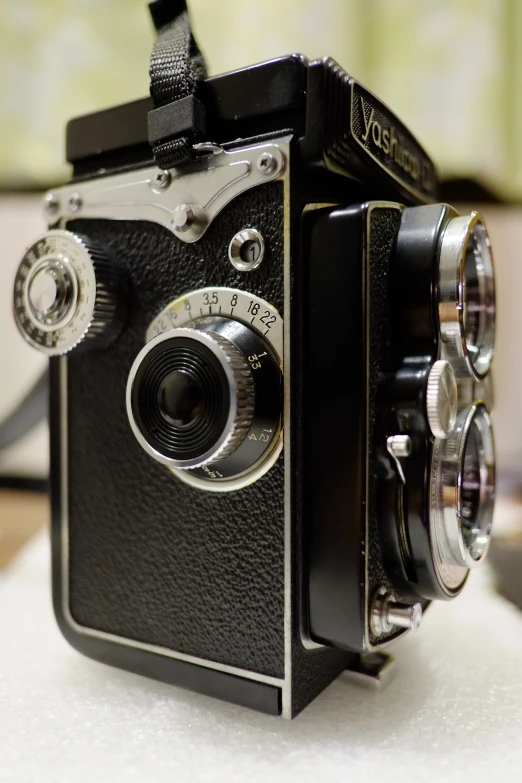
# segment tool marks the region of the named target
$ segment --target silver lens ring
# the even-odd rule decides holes
[[[247,364],[243,366],[240,353],[219,336],[189,328],[181,328],[168,331],[155,337],[141,350],[133,364],[128,378],[126,398],[127,412],[130,424],[136,438],[144,450],[155,459],[171,468],[191,469],[208,464],[227,455],[231,447],[247,433],[252,413],[250,398],[252,391],[251,374]],[[201,445],[200,440],[206,443],[210,434],[210,441],[205,449],[190,457],[176,458],[165,453],[161,445],[153,445],[151,441],[155,426],[159,432],[161,417],[156,416],[154,422],[145,427],[139,423],[138,396],[140,382],[137,377],[154,352],[161,354],[168,345],[177,352],[176,343],[191,341],[196,346],[202,346],[216,361],[221,368],[228,391],[228,409],[217,434],[210,429],[207,421],[198,438],[189,424],[182,424],[178,428],[190,443]],[[196,363],[192,356],[185,360],[175,372],[188,378]],[[215,391],[207,378],[198,378],[208,395]],[[155,380],[162,377],[161,369],[153,368]],[[219,407],[218,403],[213,413],[218,413]]]
[[[484,403],[477,403],[468,407],[459,414],[454,431],[447,440],[435,440],[433,446],[430,503],[430,535],[433,560],[440,584],[448,596],[456,595],[462,587],[470,569],[479,565],[484,559],[489,547],[493,515],[495,491],[495,459],[492,427],[489,415]]]
[[[489,370],[494,352],[495,330],[495,283],[493,259],[489,237],[483,218],[474,211],[471,215],[451,218],[448,223],[442,238],[439,263],[439,303],[438,307],[441,335],[445,345],[448,358],[453,365],[457,375],[471,374],[476,380],[482,380]]]

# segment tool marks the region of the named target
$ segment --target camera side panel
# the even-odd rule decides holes
[[[144,344],[147,326],[166,304],[184,292],[211,285],[246,289],[270,302],[284,315],[283,279],[284,239],[283,183],[270,183],[249,191],[228,206],[198,243],[187,245],[153,223],[97,220],[72,221],[67,228],[91,236],[112,250],[126,267],[132,282],[129,322],[120,339],[107,350],[68,358],[68,560],[65,564],[70,615],[78,626],[277,679],[284,678],[284,497],[283,456],[261,480],[236,492],[217,494],[202,491],[184,484],[143,452],[131,432],[125,406],[125,387],[132,362]],[[267,254],[260,269],[241,275],[228,261],[228,245],[237,230],[253,226],[264,234]],[[156,664],[147,663],[148,674],[152,674]]]
[[[304,588],[308,609],[308,635],[315,641],[354,651],[364,651],[368,645],[367,600],[374,585],[386,584],[388,580],[382,568],[375,493],[377,487],[376,456],[373,445],[377,396],[381,372],[380,357],[385,349],[387,314],[389,303],[389,270],[401,217],[401,208],[395,205],[363,204],[345,208],[330,208],[305,215],[304,231],[310,251],[307,259],[309,324],[306,333],[307,358],[305,374],[303,482],[306,495],[304,502],[305,561],[308,565]]]

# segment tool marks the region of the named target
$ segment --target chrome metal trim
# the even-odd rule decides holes
[[[450,435],[454,428],[456,420],[458,405],[458,392],[457,383],[453,369],[450,363],[444,360],[437,360],[432,366],[428,376],[426,395],[426,413],[431,432],[435,438],[445,439]]]
[[[156,316],[147,329],[145,338],[147,342],[157,335],[172,329],[190,325],[194,321],[206,317],[218,316],[229,317],[245,324],[264,338],[276,352],[282,370],[283,366],[283,343],[284,325],[283,320],[277,309],[261,298],[245,290],[217,286],[201,288],[185,294],[172,301]],[[271,327],[267,329],[262,320],[267,310]],[[259,305],[257,315],[253,315],[249,310],[251,303]]]
[[[263,337],[273,348],[284,378],[283,348],[284,340],[284,325],[283,320],[277,309],[261,298],[244,290],[218,286],[199,289],[183,295],[169,303],[156,317],[149,326],[146,333],[147,343],[156,336],[177,328],[190,325],[196,320],[203,324],[206,317],[221,316],[228,317],[243,323]],[[244,488],[258,480],[270,470],[277,461],[283,448],[282,425],[270,447],[253,466],[243,473],[233,478],[222,481],[207,481],[185,470],[172,469],[173,474],[185,483],[196,488],[218,493],[234,491]],[[266,327],[261,320],[268,312],[271,323],[270,329]],[[259,305],[257,315],[251,316],[252,303]],[[208,302],[213,304],[205,304],[205,297]]]
[[[229,348],[225,339],[218,335],[190,328],[176,328],[157,336],[147,343],[137,356],[131,368],[128,378],[126,392],[126,407],[128,419],[132,430],[139,444],[149,456],[170,468],[189,469],[204,466],[226,455],[237,433],[238,425],[243,425],[241,406],[241,383],[247,383],[254,388],[250,369],[246,361],[234,345]],[[170,458],[159,452],[150,445],[137,424],[132,407],[132,395],[135,377],[144,359],[156,346],[164,342],[181,338],[186,337],[205,346],[216,358],[221,366],[226,377],[230,399],[228,416],[222,433],[217,442],[205,453],[189,460],[178,460]],[[232,356],[237,353],[242,366],[239,376],[234,368]],[[240,429],[246,435],[252,414],[253,406],[251,407],[249,420]],[[246,373],[244,381],[240,376]]]
[[[48,204],[53,203],[52,221],[62,224],[76,218],[91,218],[150,221],[164,226],[182,242],[193,243],[202,237],[214,219],[227,204],[246,190],[276,179],[284,172],[286,163],[285,152],[291,137],[287,136],[275,141],[229,150],[218,148],[217,154],[206,155],[195,162],[170,171],[170,181],[158,188],[159,169],[155,167],[101,177],[64,186],[46,194],[44,198],[44,208],[49,219]],[[185,231],[176,230],[175,212],[182,205],[193,212],[194,220]],[[260,171],[256,162],[267,153],[271,155],[275,163],[270,171]],[[80,200],[70,201],[77,196]]]
[[[468,407],[459,414],[455,430],[447,440],[434,440],[431,473],[430,512],[430,536],[433,560],[440,586],[449,597],[455,596],[462,588],[470,569],[479,565],[484,559],[489,547],[495,495],[495,461],[493,435],[490,418],[484,404],[480,402]],[[470,542],[464,536],[463,490],[466,450],[471,431],[475,426],[480,444],[477,455],[479,472],[478,498],[480,515],[476,526],[470,534]]]
[[[195,475],[189,470],[170,468],[176,478],[191,486],[208,492],[217,493],[225,493],[242,489],[254,483],[267,473],[275,464],[281,455],[283,448],[283,430],[281,427],[279,432],[274,435],[272,448],[267,449],[267,452],[261,456],[259,460],[245,472],[231,479],[219,481],[209,481]]]
[[[475,211],[470,215],[453,217],[448,221],[442,237],[439,258],[439,298],[438,311],[443,350],[454,369],[457,377],[470,375],[477,381],[483,380],[490,368],[494,352],[495,328],[495,283],[494,266],[490,240],[483,218]],[[477,346],[469,346],[466,331],[466,323],[468,315],[468,299],[466,293],[466,263],[470,252],[474,254],[478,297],[480,301],[477,330]]]
[[[256,229],[244,229],[236,234],[230,242],[228,252],[230,262],[238,271],[243,272],[251,271],[259,267],[264,259],[265,251],[265,243],[262,234]],[[245,261],[242,257],[241,250],[248,242],[257,244],[259,248],[259,257],[253,261]]]
[[[284,331],[283,364],[286,370],[283,375],[283,418],[284,428],[283,433],[284,455],[284,552],[284,671],[285,677],[282,689],[282,716],[288,719],[292,717],[292,577],[293,510],[291,500],[291,490],[293,479],[293,473],[291,461],[291,435],[292,423],[290,414],[291,410],[290,337],[292,326],[291,285],[292,281],[291,264],[290,190],[288,172],[284,180]]]
[[[93,326],[93,322],[98,320],[97,295],[97,281],[88,241],[68,231],[58,230],[49,230],[45,235],[31,245],[25,254],[18,268],[15,279],[13,300],[15,321],[19,331],[26,341],[34,348],[48,356],[58,356],[74,349],[86,336]],[[32,312],[29,302],[29,288],[37,272],[51,268],[59,264],[66,272],[71,284],[68,293],[69,300],[64,305],[64,311],[60,320],[49,324],[41,323]],[[47,252],[40,256],[36,255],[42,246]]]
[[[417,601],[407,602],[399,602],[393,593],[388,591],[386,588],[380,587],[373,599],[371,615],[371,625],[374,635],[378,636],[391,633],[397,628],[401,628],[415,632],[419,629],[422,618],[423,612],[421,603]]]

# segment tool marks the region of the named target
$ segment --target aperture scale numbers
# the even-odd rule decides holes
[[[188,293],[171,302],[154,320],[148,328],[146,338],[147,342],[154,337],[171,329],[186,326],[197,319],[215,316],[229,317],[249,325],[262,335],[274,348],[281,360],[283,353],[283,320],[275,308],[260,298],[248,292],[228,288],[210,287]],[[253,371],[261,357],[248,358]]]

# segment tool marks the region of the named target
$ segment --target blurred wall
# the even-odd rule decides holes
[[[330,54],[396,110],[432,154],[445,175],[475,177],[508,196],[522,196],[522,158],[518,141],[522,127],[521,101],[516,98],[522,91],[522,3],[508,0],[307,0],[188,0],[194,28],[213,74],[297,50],[312,58]],[[0,182],[18,184],[54,182],[67,174],[63,164],[63,128],[68,117],[142,96],[148,91],[147,67],[153,34],[145,0],[3,0],[0,28]]]
[[[522,129],[522,59],[522,3],[510,0],[255,0],[189,0],[194,30],[214,74],[297,50],[312,58],[330,54],[392,107],[420,138],[445,175],[480,178],[507,198],[522,196],[522,160],[519,141]],[[69,176],[63,157],[64,128],[67,118],[146,95],[148,88],[148,62],[154,34],[144,0],[2,0],[0,22],[0,186],[46,186]],[[497,444],[502,472],[518,474],[522,460],[522,423],[518,401],[522,380],[522,364],[515,361],[512,347],[521,327],[518,300],[522,277],[518,248],[522,245],[522,212],[489,209],[498,272],[499,336],[495,363]],[[22,342],[11,319],[10,304],[12,277],[25,246],[44,230],[39,198],[20,199],[0,198],[0,232],[3,239],[3,262],[0,266],[0,365],[5,376],[0,388],[0,418],[11,409],[36,378],[46,361]],[[45,470],[45,432],[40,430],[13,454],[1,455],[0,469]]]

